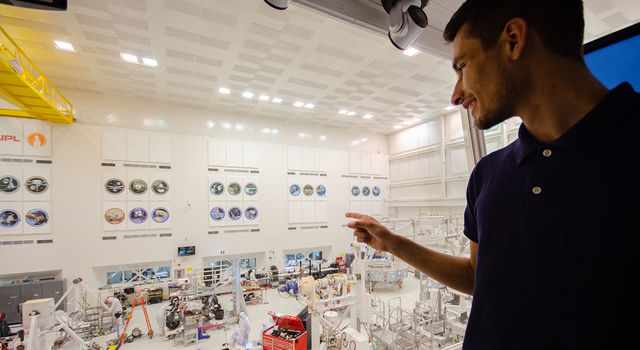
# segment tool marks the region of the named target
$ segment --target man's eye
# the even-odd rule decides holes
[[[456,69],[456,71],[460,72],[465,65],[466,64],[460,64]]]

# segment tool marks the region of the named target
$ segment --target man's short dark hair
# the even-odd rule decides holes
[[[452,42],[457,34],[464,24],[468,24],[468,33],[473,38],[479,39],[484,50],[494,47],[507,22],[513,18],[522,18],[527,22],[528,26],[538,34],[546,47],[553,53],[583,62],[584,19],[583,0],[466,0],[453,15],[446,27],[443,36],[446,41]]]

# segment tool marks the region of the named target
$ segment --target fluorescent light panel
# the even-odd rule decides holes
[[[68,42],[55,40],[57,41],[54,41],[56,48],[62,50],[75,52],[75,50],[72,44]]]
[[[224,94],[230,94],[231,90],[225,87],[220,87],[218,91],[219,93]]]
[[[404,54],[408,56],[413,56],[417,55],[420,51],[417,49],[413,47],[409,47],[403,51],[403,55]]]
[[[121,55],[122,59],[126,62],[139,64],[138,63],[138,57],[134,55],[125,53],[121,53]]]

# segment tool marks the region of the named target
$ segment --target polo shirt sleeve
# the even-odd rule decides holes
[[[477,167],[473,171],[469,179],[466,196],[467,202],[464,214],[464,227],[463,231],[464,235],[472,241],[478,244],[477,226],[475,205],[476,201],[476,197],[475,184],[477,180],[476,171]]]

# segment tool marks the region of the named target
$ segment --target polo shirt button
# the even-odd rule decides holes
[[[552,155],[552,151],[549,149],[545,149],[542,154],[543,154],[544,157],[550,157]]]
[[[532,188],[532,193],[536,195],[540,194],[542,191],[541,187],[537,186],[536,186]]]

